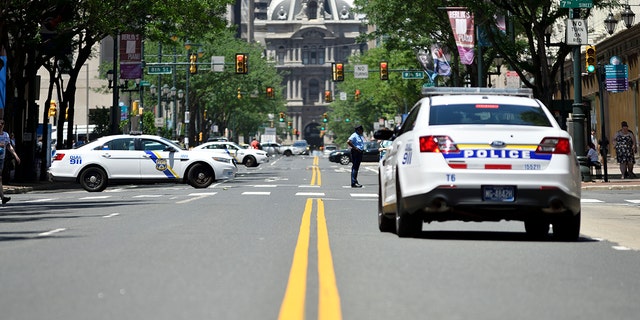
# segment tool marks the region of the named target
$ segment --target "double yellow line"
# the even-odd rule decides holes
[[[305,309],[306,289],[311,222],[314,199],[309,198],[306,202],[288,281],[288,283],[278,318],[280,320],[301,320],[305,318]],[[324,203],[322,199],[315,199],[317,203],[317,241],[318,263],[318,320],[338,320],[342,319],[340,300],[336,282],[324,210]],[[321,181],[320,172],[318,166],[318,157],[314,157],[312,185],[317,181]]]

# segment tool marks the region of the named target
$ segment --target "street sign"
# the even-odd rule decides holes
[[[354,78],[359,79],[367,79],[368,77],[368,65],[354,65]]]
[[[216,72],[223,72],[224,70],[224,56],[212,56],[211,59],[211,71]]]
[[[145,80],[141,80],[139,85],[143,87],[148,86],[150,86],[150,82]]]
[[[610,64],[605,66],[605,83],[607,91],[612,92],[622,92],[628,90],[629,85],[628,80],[628,65],[616,65]]]
[[[347,93],[345,92],[340,92],[340,100],[345,101],[347,100]]]
[[[435,83],[433,82],[426,82],[428,83],[424,83],[422,87],[424,88],[433,87],[435,86]]]
[[[164,119],[161,117],[157,117],[154,119],[154,123],[156,127],[163,127],[164,125]]]
[[[593,0],[560,0],[560,7],[563,8],[593,8]]]
[[[567,45],[580,45],[588,43],[588,33],[586,20],[580,19],[566,19],[565,23],[566,27],[565,41]]]
[[[169,66],[149,66],[148,69],[148,74],[172,74],[172,68]]]
[[[405,79],[423,79],[424,77],[424,72],[422,71],[403,71],[402,74],[402,78]]]

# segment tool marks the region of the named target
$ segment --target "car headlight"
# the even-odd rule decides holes
[[[232,158],[222,157],[213,157],[211,158],[215,161],[227,163],[233,163],[233,159]]]

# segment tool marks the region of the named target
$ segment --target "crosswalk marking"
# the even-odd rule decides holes
[[[594,199],[581,199],[581,203],[602,203],[605,202],[600,200]]]
[[[625,201],[636,204],[640,204],[640,200],[625,200]]]
[[[325,193],[321,192],[316,193],[310,192],[299,192],[294,195],[299,196],[305,196],[316,197],[320,197],[325,196]]]
[[[243,192],[240,194],[245,195],[269,195],[272,193],[270,192]]]
[[[350,196],[353,197],[362,197],[373,198],[377,198],[378,196],[377,194],[367,193],[351,193]]]

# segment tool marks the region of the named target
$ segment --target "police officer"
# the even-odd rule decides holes
[[[359,169],[362,159],[363,155],[364,143],[363,129],[362,125],[355,126],[355,131],[348,139],[347,143],[351,149],[351,159],[352,163],[351,178],[351,188],[361,188],[362,186],[357,179]]]

